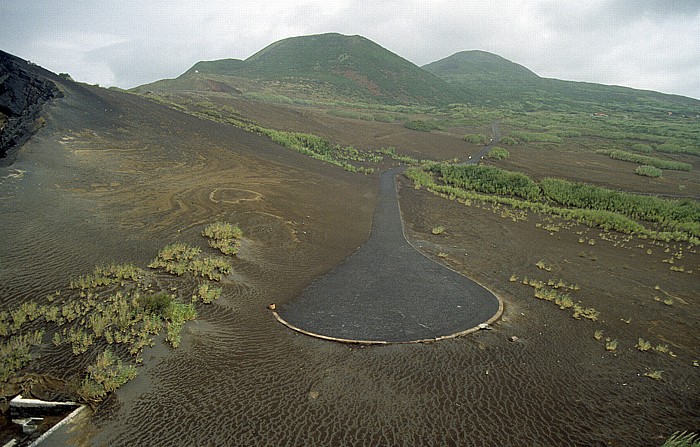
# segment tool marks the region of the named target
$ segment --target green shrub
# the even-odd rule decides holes
[[[631,146],[631,147],[634,151],[647,153],[651,153],[653,149],[650,145],[642,143],[638,143]]]
[[[106,350],[101,354],[97,356],[96,362],[87,367],[87,375],[83,380],[77,393],[86,401],[95,401],[103,399],[107,394],[116,390],[123,385],[137,376],[136,368],[132,365],[123,365],[121,360],[117,358],[110,350]]]
[[[390,123],[394,122],[395,120],[393,116],[388,114],[374,114],[373,117],[374,120],[379,122],[383,122]]]
[[[652,166],[642,165],[644,166],[639,166],[635,169],[635,173],[639,175],[644,176],[655,178],[662,177],[662,170]]]
[[[643,220],[660,223],[681,222],[691,224],[700,222],[700,203],[688,199],[672,200],[612,190],[596,186],[559,179],[546,178],[539,183],[546,198],[554,202],[565,206],[595,210],[601,210],[619,213],[636,220]],[[686,227],[690,229],[693,225]]]
[[[424,132],[429,132],[433,130],[436,130],[440,128],[437,124],[433,122],[429,122],[421,120],[414,120],[405,122],[403,127],[413,130]]]
[[[148,294],[142,295],[137,298],[137,303],[139,307],[143,309],[146,313],[150,314],[163,315],[166,310],[173,302],[173,296],[163,292],[153,294]]]
[[[222,289],[213,285],[209,283],[202,283],[198,288],[198,295],[203,303],[208,304],[215,300],[219,299],[222,293]]]
[[[620,150],[612,150],[609,155],[610,157],[614,159],[636,163],[654,167],[661,169],[675,170],[680,171],[690,171],[693,166],[687,163],[666,160],[654,157],[641,155]]]
[[[433,228],[432,227],[431,233],[434,235],[440,235],[444,233],[445,229],[445,227],[443,226],[437,226]]]
[[[242,230],[237,226],[223,222],[215,222],[204,228],[202,235],[209,238],[209,245],[227,255],[232,255],[237,253],[240,245],[239,239],[242,238],[243,234]]]
[[[545,179],[538,185],[523,174],[504,171],[494,167],[434,164],[418,168],[408,168],[404,174],[414,182],[416,188],[425,187],[433,193],[468,203],[473,200],[510,206],[516,209],[527,209],[576,221],[589,226],[666,241],[691,241],[697,245],[700,234],[700,203],[691,199],[670,200],[615,191],[590,185],[557,179]],[[646,228],[636,220],[656,222],[661,230]],[[444,184],[438,184],[432,173],[441,173]],[[522,197],[526,200],[509,197],[482,194],[478,192]]]
[[[656,147],[656,151],[667,153],[682,153],[687,154],[700,155],[700,146],[682,145],[684,144],[673,142],[666,142]]]
[[[521,173],[502,170],[491,166],[434,164],[431,168],[434,172],[439,172],[446,183],[468,189],[476,190],[482,192],[503,195],[512,195],[535,201],[540,197],[540,190],[536,183],[526,175]]]
[[[480,134],[467,134],[463,136],[463,140],[474,144],[484,144],[488,141],[486,135]]]
[[[541,142],[562,143],[563,139],[555,135],[547,133],[534,132],[514,131],[509,135],[513,138],[525,142]]]
[[[510,137],[506,136],[507,137],[502,137],[499,141],[499,143],[506,145],[516,145],[517,143],[518,142],[514,139]]]
[[[509,151],[503,148],[499,147],[495,147],[489,151],[487,155],[488,158],[500,160],[500,159],[504,159],[508,158],[510,154]]]

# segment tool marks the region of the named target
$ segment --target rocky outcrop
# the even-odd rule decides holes
[[[0,163],[7,164],[11,162],[15,152],[23,145],[40,126],[40,116],[43,105],[50,99],[62,96],[56,84],[43,75],[44,70],[9,54],[0,51],[0,114],[4,116],[4,122],[0,131]]]

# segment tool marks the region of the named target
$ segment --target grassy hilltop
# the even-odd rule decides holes
[[[217,75],[250,79],[266,83],[274,82],[280,84],[282,89],[311,93],[320,91],[330,95],[359,100],[387,103],[449,103],[461,95],[456,89],[437,77],[375,43],[361,36],[348,36],[333,33],[284,39],[272,44],[243,61],[234,59],[198,62],[180,77],[185,78],[197,75]]]

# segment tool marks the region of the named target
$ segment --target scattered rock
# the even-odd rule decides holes
[[[519,337],[515,336],[512,336],[507,339],[511,342],[515,342],[519,340]]]
[[[478,328],[481,330],[492,330],[493,328],[489,325],[486,323],[482,323],[478,325]]]

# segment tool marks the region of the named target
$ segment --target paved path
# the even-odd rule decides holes
[[[347,341],[388,342],[408,342],[449,337],[462,333],[499,316],[502,309],[500,302],[493,294],[469,279],[427,258],[412,247],[405,239],[396,191],[395,176],[403,169],[397,168],[381,174],[379,189],[379,200],[375,213],[370,237],[364,245],[342,263],[310,285],[301,296],[278,308],[274,315],[283,323],[306,334]]]
[[[491,149],[495,147],[500,140],[501,136],[500,125],[499,121],[495,120],[492,123],[492,128],[493,138],[490,139],[487,145],[483,148],[476,154],[470,157],[467,161],[463,162],[463,164],[478,164],[484,156],[486,156]]]

